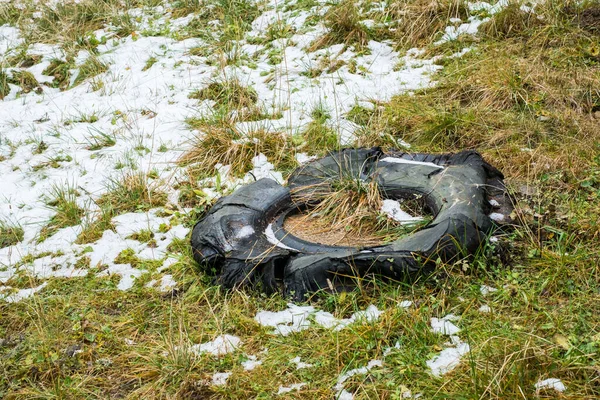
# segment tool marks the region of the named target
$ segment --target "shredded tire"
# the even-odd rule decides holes
[[[503,175],[474,151],[440,155],[393,152],[385,153],[378,148],[368,149],[345,149],[300,167],[289,177],[287,188],[270,179],[262,179],[238,189],[231,195],[221,198],[193,229],[191,240],[194,257],[205,271],[214,273],[216,283],[228,288],[259,287],[269,294],[279,290],[296,301],[305,300],[307,296],[320,290],[338,290],[352,287],[356,278],[372,274],[391,279],[400,280],[417,273],[432,271],[437,261],[450,262],[456,258],[475,253],[499,224],[489,216],[493,211],[507,220],[513,205],[503,182]],[[303,240],[286,231],[283,225],[285,218],[298,210],[298,205],[292,202],[291,192],[309,194],[343,174],[347,173],[366,181],[375,179],[383,197],[393,199],[407,199],[418,195],[435,217],[430,223],[415,233],[385,245],[361,248],[324,245]]]

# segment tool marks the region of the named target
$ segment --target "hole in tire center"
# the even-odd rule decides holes
[[[304,203],[299,205],[298,210],[289,214],[284,221],[284,229],[292,235],[308,242],[331,246],[360,247],[378,246],[390,243],[415,232],[423,227],[433,219],[433,215],[423,196],[412,194],[404,194],[393,199],[381,197],[376,203],[379,208],[371,207],[347,207],[343,201],[323,208],[321,203],[313,203],[309,206]],[[398,219],[405,219],[401,223]]]

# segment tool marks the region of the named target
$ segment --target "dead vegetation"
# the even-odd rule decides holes
[[[183,165],[187,165],[190,172],[193,176],[207,176],[214,175],[216,164],[230,165],[233,176],[242,175],[252,169],[252,159],[260,154],[264,154],[270,162],[282,169],[290,170],[296,165],[295,152],[290,139],[285,133],[260,129],[243,132],[236,128],[235,124],[222,120],[215,120],[196,119],[189,123],[200,131],[191,149],[180,158],[179,162]]]
[[[324,16],[324,23],[329,31],[323,36],[312,43],[307,51],[313,51],[336,44],[343,44],[347,46],[354,46],[356,50],[361,51],[367,44],[371,37],[369,30],[362,22],[361,11],[356,0],[344,0],[339,3],[331,7]]]
[[[399,47],[406,49],[414,47],[422,47],[431,43],[447,26],[452,25],[449,20],[456,17],[464,21],[469,14],[466,0],[397,0],[392,2],[391,6],[387,9],[385,15],[386,19],[398,22],[392,35]]]

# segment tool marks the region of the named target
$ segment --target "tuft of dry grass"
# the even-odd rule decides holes
[[[115,225],[112,223],[113,211],[110,207],[100,210],[96,218],[89,216],[87,220],[84,220],[82,230],[75,242],[77,244],[83,244],[92,243],[100,239],[106,230],[110,230],[115,231]]]
[[[77,191],[71,186],[67,185],[64,187],[57,186],[53,187],[50,194],[52,198],[47,204],[55,213],[45,227],[40,232],[38,240],[41,242],[58,231],[59,229],[80,224],[86,211],[78,205],[77,200]]]
[[[397,41],[397,45],[402,48],[422,47],[431,43],[439,33],[444,31],[445,27],[451,25],[450,18],[462,18],[464,21],[469,14],[466,0],[395,0],[386,11],[385,18],[394,21],[399,21],[392,36]]]
[[[256,104],[258,97],[254,90],[243,85],[237,79],[230,79],[219,82],[213,82],[203,89],[193,91],[188,97],[193,99],[202,100],[211,100],[215,102],[218,107],[222,107],[228,110],[239,110],[252,107]]]
[[[357,177],[344,174],[314,187],[292,191],[292,200],[299,205],[308,204],[308,209],[304,212],[290,217],[286,224],[286,228],[291,232],[304,239],[330,245],[367,246],[378,245],[395,240],[407,233],[413,232],[424,224],[417,224],[409,227],[404,226],[381,213],[383,198],[376,181],[365,181]],[[423,215],[425,210],[415,202],[405,201],[403,206],[412,206],[411,212]]]
[[[362,145],[389,145],[389,137],[401,139],[427,151],[452,151],[458,148],[477,148],[510,176],[534,178],[556,171],[569,171],[570,179],[577,181],[588,173],[597,148],[597,122],[600,117],[600,91],[596,84],[600,75],[600,59],[593,55],[593,46],[597,39],[579,26],[576,19],[565,16],[564,7],[549,3],[535,8],[541,17],[534,22],[523,22],[523,12],[511,6],[495,15],[483,28],[488,34],[476,49],[457,59],[446,59],[444,69],[436,77],[438,84],[435,88],[418,91],[414,95],[399,95],[368,123],[365,130],[372,134],[359,137]],[[579,148],[578,152],[563,152],[568,147]]]
[[[252,159],[262,153],[266,156],[269,161],[279,168],[291,170],[296,164],[295,152],[290,139],[284,132],[273,132],[263,129],[252,130],[248,132],[243,132],[236,128],[235,124],[222,119],[210,120],[200,118],[188,121],[192,126],[201,132],[192,144],[192,148],[179,159],[180,164],[188,166],[192,176],[213,175],[216,164],[231,165],[231,172],[235,177],[247,172],[252,169]]]
[[[326,13],[324,17],[324,23],[328,30],[326,34],[312,43],[307,50],[310,52],[336,44],[344,44],[347,46],[354,46],[356,50],[361,51],[367,44],[371,37],[369,30],[366,26],[361,23],[362,18],[359,6],[355,0],[343,0],[330,8]]]
[[[22,227],[18,224],[8,222],[4,220],[0,220],[0,249],[3,248],[14,245],[18,243],[23,240],[24,235],[24,231]]]
[[[97,200],[98,205],[104,208],[109,208],[116,214],[128,212],[143,211],[147,211],[152,208],[166,204],[167,195],[159,189],[159,183],[155,180],[151,180],[149,176],[145,173],[132,171],[123,175],[120,179],[114,179],[109,182],[108,191]]]

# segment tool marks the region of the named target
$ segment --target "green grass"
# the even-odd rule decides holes
[[[78,74],[73,83],[73,86],[77,86],[87,79],[92,78],[104,72],[108,71],[108,66],[100,61],[95,57],[91,56],[83,64],[79,66],[79,70]]]
[[[49,84],[52,87],[59,88],[63,90],[69,86],[70,82],[70,71],[69,71],[72,67],[70,63],[57,59],[53,59],[48,67],[42,72],[44,75],[51,76],[55,79]]]
[[[149,178],[146,174],[139,172],[130,172],[124,174],[121,178],[110,181],[107,192],[100,197],[97,202],[102,208],[110,208],[117,214],[128,212],[143,211],[147,211],[152,208],[162,206],[166,203],[166,195],[158,186],[158,182]]]
[[[57,231],[62,228],[77,225],[81,223],[85,210],[78,205],[77,200],[78,195],[75,189],[70,185],[66,185],[63,187],[53,187],[50,193],[50,199],[47,204],[50,209],[55,212],[46,226],[41,230],[38,240],[40,242],[53,235]]]
[[[23,228],[19,224],[15,224],[0,220],[0,248],[3,248],[14,245],[18,243],[23,240],[24,234]]]
[[[112,221],[112,217],[115,215],[109,203],[109,206],[100,210],[97,216],[90,216],[83,221],[83,228],[75,242],[77,244],[83,244],[92,243],[101,238],[104,232],[108,230],[115,231],[115,227]]]
[[[398,96],[371,109],[356,105],[345,117],[360,126],[354,146],[396,147],[400,139],[412,144],[411,151],[442,152],[475,148],[503,172],[515,200],[517,226],[499,235],[499,241],[453,264],[438,264],[435,274],[401,282],[383,282],[370,276],[356,281],[356,290],[342,294],[319,293],[310,303],[342,319],[373,304],[385,312],[377,321],[337,331],[314,327],[283,338],[254,322],[257,310],[285,310],[287,300],[279,295],[268,296],[255,291],[226,291],[213,284],[210,277],[200,272],[190,255],[189,237],[172,241],[167,255],[178,260],[167,270],[177,282],[175,291],[163,293],[143,285],[162,276],[157,270],[162,261],[140,259],[133,249],[122,250],[113,262],[128,263],[147,271],[128,292],[117,291],[120,276],[101,274],[107,265],[91,265],[83,245],[78,262],[90,272],[85,278],[52,279],[39,295],[14,304],[0,303],[0,397],[10,399],[41,398],[86,398],[332,399],[339,374],[383,357],[384,350],[398,342],[401,347],[385,356],[383,367],[350,378],[343,386],[358,399],[400,399],[405,387],[427,399],[591,399],[600,397],[597,354],[600,350],[600,210],[600,142],[598,124],[600,116],[598,32],[590,15],[600,8],[598,2],[553,2],[536,6],[537,19],[513,5],[489,19],[476,38],[462,37],[442,45],[433,45],[451,17],[466,18],[464,1],[393,0],[382,13],[368,14],[376,23],[372,29],[363,29],[370,2],[348,4],[345,17],[333,18],[343,7],[336,4],[324,18],[328,31],[322,45],[340,43],[360,49],[368,38],[387,38],[396,48],[425,47],[425,57],[437,55],[444,68],[432,76],[437,86]],[[82,224],[77,244],[88,245],[98,240],[106,230],[116,230],[112,218],[121,213],[159,209],[168,222],[157,231],[140,230],[129,238],[150,245],[181,224],[190,227],[211,205],[198,180],[215,175],[216,163],[231,164],[234,176],[242,176],[252,168],[251,159],[261,152],[283,172],[294,169],[296,152],[322,154],[339,148],[339,133],[331,122],[332,111],[317,103],[306,117],[306,124],[296,137],[263,129],[240,131],[241,109],[264,111],[252,89],[236,81],[227,81],[215,80],[192,96],[216,103],[214,114],[188,119],[189,127],[200,132],[178,167],[185,168],[177,187],[182,209],[168,205],[157,176],[131,171],[111,182],[108,192],[97,200],[100,210],[88,219],[77,205],[75,192],[64,187],[51,195],[49,206],[55,214],[44,229],[47,236],[66,226]],[[209,43],[195,54],[223,61],[223,69],[234,65],[220,57],[237,47],[264,5],[235,0],[208,1],[183,0],[172,3],[174,18],[194,13],[193,22],[181,36],[196,36]],[[122,14],[120,2],[82,2],[51,13],[44,8],[44,20],[29,28],[32,41],[61,42],[66,49],[94,47],[88,32]],[[439,378],[431,377],[426,362],[447,346],[448,338],[431,333],[430,319],[452,313],[459,316],[460,337],[471,349],[455,370]],[[226,333],[239,336],[244,342],[238,351],[220,358],[190,353],[188,347]],[[25,268],[50,252],[26,255],[8,286],[24,289],[41,283]],[[46,72],[55,87],[68,88],[73,61],[53,62]],[[0,6],[0,23],[25,24],[34,7],[19,11],[6,2]],[[0,245],[5,248],[22,240],[23,230],[18,224],[0,223]],[[559,377],[568,388],[562,395],[550,390],[535,391],[536,381]],[[290,36],[285,20],[254,40],[261,42]],[[304,0],[294,4],[280,4],[281,9],[319,9],[320,3]],[[225,387],[210,384],[214,372],[233,372]],[[93,132],[88,147],[106,148],[111,142]],[[246,372],[240,363],[255,354],[263,365]],[[278,387],[307,382],[301,390],[278,396]],[[298,356],[315,367],[298,370],[290,360]],[[224,27],[213,36],[206,22],[218,19]],[[474,48],[459,59],[447,57],[467,46]],[[49,147],[41,140],[34,141],[34,152],[42,153]],[[79,20],[60,40],[58,28]],[[149,7],[151,2],[127,1],[125,7]],[[10,75],[0,73],[0,98]],[[484,296],[479,290],[482,284],[499,289]],[[118,26],[128,36],[136,20]],[[318,77],[335,58],[310,72]],[[414,301],[408,309],[398,307],[402,300]],[[491,314],[478,311],[481,305],[490,306]],[[213,189],[224,192],[217,178]]]

